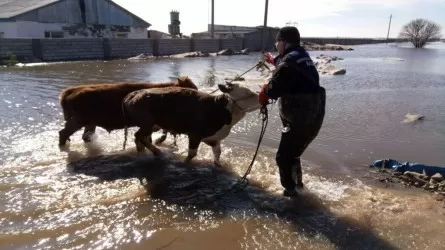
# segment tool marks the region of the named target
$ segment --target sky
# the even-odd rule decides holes
[[[388,29],[390,16],[392,14],[390,37],[397,37],[402,26],[411,20],[417,18],[424,18],[432,21],[442,26],[442,33],[445,37],[445,0],[305,0],[269,0],[267,25],[274,27],[284,27],[287,22],[296,23],[302,37],[360,37],[379,38],[386,37]],[[207,25],[211,23],[211,0],[112,0],[153,25],[149,29],[158,30],[168,33],[168,25],[170,21],[170,11],[174,10],[179,11],[180,27],[181,31],[185,36],[195,32],[207,31]],[[245,26],[258,26],[264,24],[265,0],[214,0],[215,4],[214,24]]]

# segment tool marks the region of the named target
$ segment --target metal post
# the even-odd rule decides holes
[[[388,41],[389,35],[391,23],[392,15],[391,13],[390,18],[388,29],[386,43],[387,45]]]
[[[212,0],[211,3],[211,37],[213,40],[214,36],[214,0]]]
[[[263,29],[261,33],[261,49],[264,50],[264,39],[265,35],[263,34],[266,32],[267,24],[268,7],[268,0],[266,0],[265,3],[265,7],[264,20]]]

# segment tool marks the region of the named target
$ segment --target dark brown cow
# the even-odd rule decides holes
[[[220,161],[221,147],[220,142],[229,135],[231,128],[249,112],[259,108],[258,99],[258,94],[246,87],[235,84],[221,85],[217,85],[223,94],[215,96],[196,90],[180,88],[170,88],[141,90],[130,93],[124,100],[123,105],[124,114],[128,124],[132,126],[138,126],[139,130],[135,134],[135,140],[137,151],[144,152],[146,147],[156,155],[160,155],[160,150],[152,144],[151,133],[161,128],[171,133],[188,135],[189,141],[189,150],[188,155],[185,161],[187,162],[196,156],[199,145],[202,141],[212,147],[215,165],[220,165]]]
[[[70,136],[83,127],[85,127],[82,138],[85,142],[89,142],[97,126],[103,128],[109,132],[113,130],[125,128],[127,125],[123,119],[122,108],[122,102],[125,96],[134,91],[145,89],[161,88],[172,87],[176,88],[180,87],[184,88],[197,89],[196,85],[187,76],[176,79],[178,81],[163,83],[120,83],[81,85],[68,88],[62,91],[60,95],[60,101],[63,111],[65,123],[65,127],[59,131],[59,146],[63,146],[70,140]]]

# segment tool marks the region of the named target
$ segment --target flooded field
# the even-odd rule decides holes
[[[108,133],[98,127],[95,142],[84,144],[79,130],[72,138],[67,152],[58,149],[58,131],[64,126],[58,96],[63,88],[79,84],[125,81],[143,81],[164,82],[186,74],[202,89],[214,90],[215,85],[248,69],[258,61],[259,53],[244,56],[178,59],[132,62],[127,60],[57,63],[19,67],[0,68],[0,165],[0,249],[289,249],[444,249],[442,242],[445,225],[443,204],[430,194],[420,191],[380,186],[370,177],[367,165],[378,159],[386,158],[443,166],[445,162],[445,98],[445,45],[435,44],[425,49],[415,50],[400,46],[371,45],[355,47],[356,51],[310,52],[312,58],[322,53],[346,59],[335,63],[348,71],[345,76],[321,76],[321,84],[328,90],[325,122],[319,135],[303,156],[303,179],[308,189],[307,193],[292,201],[283,197],[274,155],[280,139],[281,124],[277,116],[277,106],[271,106],[269,124],[257,160],[249,177],[250,185],[238,193],[231,192],[214,201],[214,194],[225,191],[243,175],[253,155],[261,127],[258,112],[250,113],[234,127],[231,134],[223,143],[222,168],[213,167],[211,149],[202,143],[193,164],[181,163],[187,152],[187,138],[178,138],[178,148],[173,145],[171,136],[161,148],[167,157],[159,160],[149,153],[145,156],[137,155],[131,140],[122,151],[123,130]],[[265,81],[258,71],[245,75],[248,84],[256,88]],[[402,123],[407,113],[418,113],[425,116],[424,120],[408,124]],[[132,127],[130,135],[137,131]]]

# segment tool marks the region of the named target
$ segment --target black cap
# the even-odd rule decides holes
[[[292,26],[288,26],[280,29],[277,35],[276,40],[278,41],[282,40],[289,43],[296,44],[300,44],[300,34],[297,28]]]

